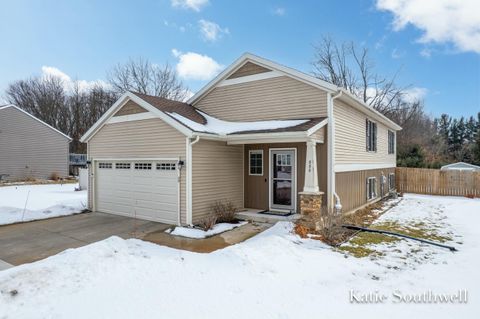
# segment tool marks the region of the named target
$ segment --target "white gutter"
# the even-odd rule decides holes
[[[327,112],[329,121],[327,129],[328,135],[328,143],[327,166],[328,171],[327,174],[327,183],[328,187],[327,192],[327,206],[330,213],[333,211],[333,203],[335,191],[335,174],[334,170],[335,158],[335,121],[333,111],[333,100],[341,96],[343,93],[340,89],[336,94],[332,96],[331,93],[327,93]]]
[[[186,163],[187,170],[186,183],[186,222],[189,226],[193,226],[192,202],[192,146],[200,140],[200,136],[197,135],[195,141],[190,141],[189,137],[186,138],[186,158],[187,156]]]

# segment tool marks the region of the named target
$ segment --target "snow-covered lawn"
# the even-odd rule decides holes
[[[8,224],[25,221],[29,221],[73,214],[78,213],[86,208],[87,200],[87,191],[74,191],[78,184],[48,184],[46,185],[28,185],[0,187],[0,225]]]
[[[245,242],[208,254],[199,254],[164,247],[134,239],[126,240],[115,237],[81,248],[69,250],[41,261],[0,272],[0,318],[164,318],[399,318],[475,318],[480,312],[479,292],[480,246],[480,201],[462,198],[407,195],[401,203],[382,216],[378,222],[396,221],[400,224],[415,219],[435,224],[438,235],[447,238],[446,243],[456,245],[460,251],[453,253],[448,250],[414,242],[400,241],[378,244],[383,254],[375,254],[362,258],[356,258],[343,251],[333,249],[314,239],[302,239],[291,233],[291,223],[280,223]],[[454,294],[461,289],[467,289],[468,303],[436,304],[395,303],[392,294],[397,291],[401,294],[421,294],[425,292]],[[377,304],[356,304],[349,301],[351,291],[359,298],[361,294],[385,294],[389,299]]]
[[[235,224],[229,223],[221,223],[217,224],[211,229],[207,231],[200,229],[195,228],[179,227],[175,227],[175,229],[171,230],[170,229],[166,231],[172,235],[174,235],[191,238],[197,239],[201,239],[213,236],[244,225],[248,222],[240,222]]]

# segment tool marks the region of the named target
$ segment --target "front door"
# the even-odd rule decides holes
[[[290,211],[295,209],[295,181],[296,175],[295,150],[291,149],[282,150],[274,149],[270,149],[270,208],[273,210],[283,210]]]

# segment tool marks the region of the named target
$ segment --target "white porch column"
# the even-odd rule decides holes
[[[306,193],[319,193],[318,178],[317,162],[316,149],[316,142],[313,140],[309,140],[305,143],[307,144],[306,153],[305,177],[303,192]]]

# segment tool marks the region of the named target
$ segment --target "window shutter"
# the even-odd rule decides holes
[[[376,123],[372,123],[373,125],[373,151],[377,152],[377,125]]]

